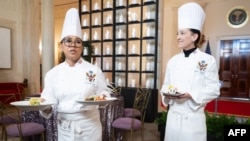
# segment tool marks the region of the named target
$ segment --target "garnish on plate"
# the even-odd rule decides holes
[[[87,101],[101,101],[106,100],[106,96],[104,95],[99,95],[101,96],[94,95],[96,96],[92,96],[85,99]]]
[[[177,92],[177,87],[173,86],[174,85],[169,85],[168,88],[168,93],[171,94],[176,94]]]
[[[37,98],[33,97],[29,99],[29,105],[40,105],[41,101],[41,98]]]

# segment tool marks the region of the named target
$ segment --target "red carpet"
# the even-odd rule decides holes
[[[219,114],[226,114],[238,116],[245,117],[250,117],[250,100],[240,100],[242,99],[237,100],[225,98],[219,98],[217,101],[217,109],[216,106],[216,100],[215,100],[211,102],[207,105],[206,110],[209,112],[217,112]]]
[[[219,98],[217,99],[217,103],[216,105],[216,100],[212,101],[209,103],[207,105],[205,109],[206,111],[214,113],[222,114],[233,115],[241,117],[246,117],[250,118],[250,99],[246,100],[245,99],[243,100],[239,99],[237,100],[226,98]],[[166,108],[166,106],[165,108],[161,102],[161,106],[164,110]]]

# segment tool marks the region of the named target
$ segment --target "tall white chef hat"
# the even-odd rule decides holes
[[[203,24],[205,20],[205,13],[201,6],[196,3],[192,2],[184,4],[180,8],[179,6],[178,13],[178,29],[187,28],[193,29],[197,29],[197,30],[201,31]]]
[[[62,29],[61,40],[65,37],[70,35],[80,37],[78,38],[82,39],[82,34],[80,22],[78,10],[76,8],[72,8],[68,10],[65,17],[63,27]]]

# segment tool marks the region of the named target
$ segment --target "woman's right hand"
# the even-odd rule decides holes
[[[44,98],[40,98],[40,102],[44,102],[46,100]]]

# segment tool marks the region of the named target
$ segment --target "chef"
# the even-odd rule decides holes
[[[218,70],[215,58],[214,57],[203,52],[199,48],[203,24],[205,20],[205,14],[201,6],[196,3],[190,2],[192,3],[187,3],[179,7],[178,12],[178,23],[177,40],[178,46],[182,51],[171,58],[167,63],[164,82],[161,89],[162,103],[169,108],[168,113],[165,134],[165,141],[206,141],[206,135],[207,131],[206,126],[206,121],[204,111],[206,104],[219,96],[220,86],[218,76]],[[170,87],[175,87],[180,95],[177,96],[173,95],[166,95],[163,93],[168,93]]]
[[[57,117],[58,141],[102,141],[102,128],[100,120],[100,116],[98,106],[92,105],[85,105],[76,101],[82,101],[92,96],[110,96],[110,92],[108,88],[103,74],[101,70],[97,66],[93,65],[86,61],[81,57],[83,50],[82,31],[81,29],[78,10],[74,8],[72,8],[67,11],[64,22],[61,37],[60,47],[65,56],[65,61],[48,71],[45,77],[44,89],[43,90],[41,96],[43,100],[53,101],[56,104],[51,107],[42,111],[40,111],[41,115],[47,118],[51,117],[53,111],[56,110],[58,114]]]

